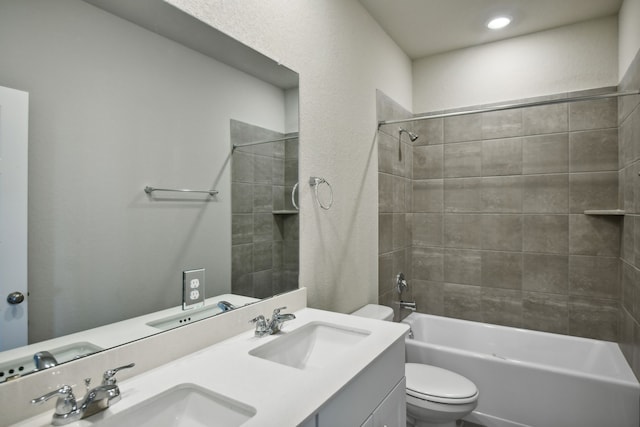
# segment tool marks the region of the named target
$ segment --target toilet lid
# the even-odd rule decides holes
[[[416,398],[426,400],[442,403],[461,404],[469,403],[477,399],[478,391],[474,383],[462,376],[450,371],[430,365],[414,363],[405,363],[406,387],[407,394]]]

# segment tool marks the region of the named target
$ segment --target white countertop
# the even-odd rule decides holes
[[[260,300],[255,298],[231,294],[225,294],[206,299],[204,308],[189,310],[182,310],[182,306],[173,307],[133,318],[71,334],[6,351],[0,352],[0,367],[5,366],[10,367],[13,361],[26,358],[30,360],[36,352],[47,350],[48,351],[77,343],[86,342],[97,346],[103,349],[108,349],[119,345],[162,332],[162,330],[149,325],[148,323],[180,315],[187,316],[191,313],[207,308],[218,313],[222,311],[216,306],[219,301],[229,301],[239,307]],[[31,373],[27,370],[26,374]]]
[[[99,415],[67,425],[73,427],[89,427],[104,417],[121,412],[172,387],[185,383],[197,385],[253,407],[257,413],[242,426],[278,427],[295,426],[317,411],[320,407],[397,340],[402,339],[409,327],[404,324],[386,322],[314,309],[306,308],[295,312],[297,319],[284,323],[283,334],[312,322],[319,321],[344,327],[369,331],[370,335],[348,349],[337,359],[320,368],[297,369],[249,355],[249,351],[279,337],[278,335],[255,338],[253,331],[248,331],[187,356],[119,383],[123,399]],[[29,426],[49,426],[52,413],[48,412],[13,425],[22,427]]]

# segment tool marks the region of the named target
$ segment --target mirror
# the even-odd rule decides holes
[[[28,373],[34,352],[46,350],[67,360],[220,313],[219,301],[228,300],[235,307],[297,287],[298,228],[297,212],[279,213],[272,210],[288,210],[283,198],[297,180],[297,138],[232,150],[233,143],[247,143],[246,137],[297,136],[298,75],[161,0],[0,0],[0,85],[29,92],[28,253],[28,346],[0,352],[0,380]],[[183,311],[183,271],[204,268],[204,308]],[[257,174],[259,181],[232,181],[232,170],[240,171],[249,160],[256,169],[269,161],[271,176]],[[218,194],[157,191],[146,194],[146,186],[162,189],[216,190]],[[244,226],[232,225],[232,218],[244,220]],[[247,193],[238,191],[251,187],[251,210]],[[270,186],[272,201],[262,197]],[[249,221],[255,234],[247,234]],[[132,318],[142,327],[132,327]]]

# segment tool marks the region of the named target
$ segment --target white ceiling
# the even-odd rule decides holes
[[[358,0],[371,15],[410,58],[415,59],[438,53],[504,39],[596,18],[617,14],[623,0]],[[501,30],[488,30],[485,25],[489,18],[497,14],[506,14],[514,17],[511,25]]]

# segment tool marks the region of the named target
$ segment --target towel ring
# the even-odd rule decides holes
[[[292,190],[291,195],[291,200],[293,207],[297,210],[299,210],[299,208],[295,201],[295,193],[298,187],[299,182],[296,182]]]
[[[319,177],[310,177],[309,184],[314,187],[316,199],[317,202],[320,207],[325,210],[329,210],[333,203],[333,191],[330,183],[323,178]],[[326,206],[321,202],[319,196],[318,191],[318,187],[324,183],[329,187],[330,193],[330,199],[328,205]]]

